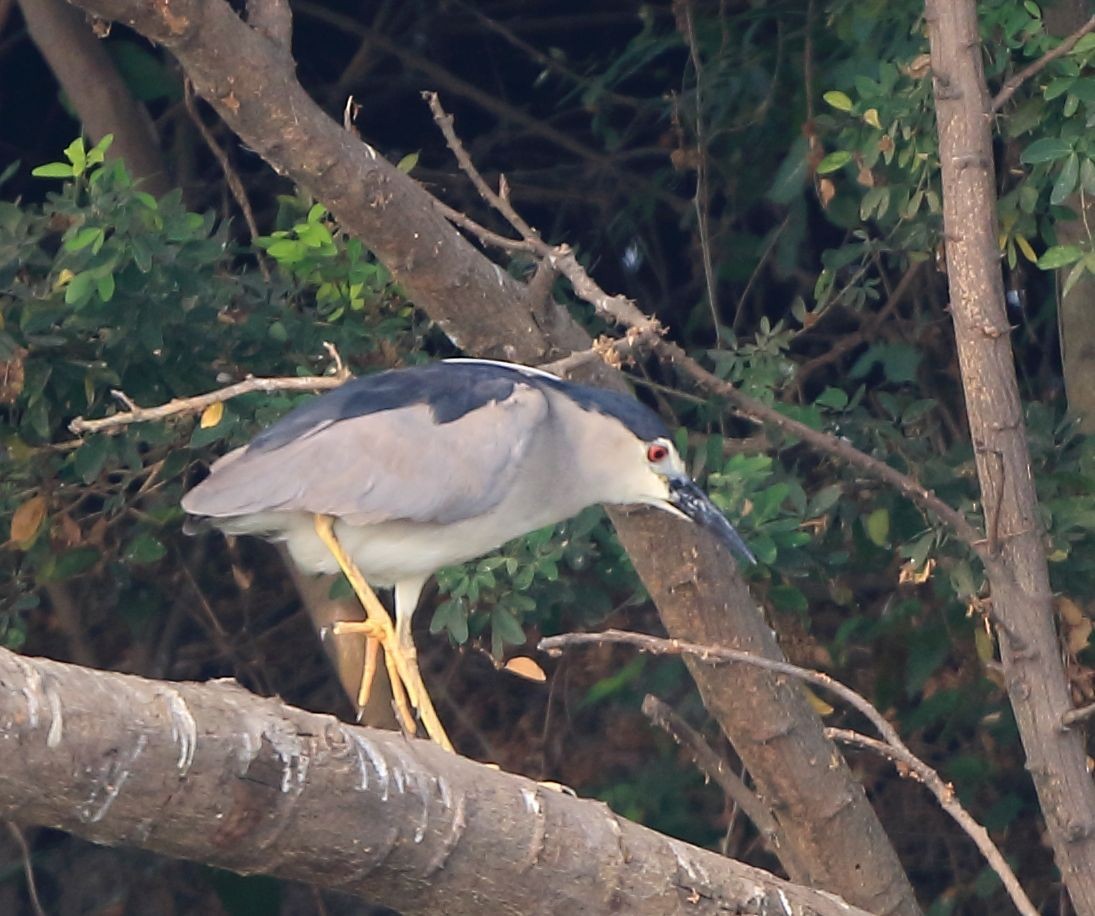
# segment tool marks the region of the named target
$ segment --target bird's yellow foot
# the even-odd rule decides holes
[[[416,733],[415,719],[410,707],[416,710],[430,738],[448,751],[454,750],[442,726],[422,681],[413,645],[401,645],[397,638],[389,615],[354,563],[344,551],[333,530],[334,519],[330,516],[315,515],[314,526],[317,534],[335,559],[339,567],[350,583],[367,616],[365,621],[340,621],[333,626],[333,634],[364,633],[368,641],[366,648],[366,661],[358,699],[361,706],[361,696],[368,698],[376,668],[376,656],[382,648],[397,711],[407,733]],[[370,666],[370,653],[374,659]]]

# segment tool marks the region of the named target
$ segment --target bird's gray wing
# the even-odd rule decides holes
[[[194,515],[230,517],[269,512],[300,512],[330,514],[359,525],[399,519],[446,524],[481,514],[498,503],[517,479],[522,462],[549,413],[545,394],[533,385],[516,384],[508,397],[485,404],[452,421],[439,424],[426,404],[418,404],[322,423],[276,448],[239,449],[216,462],[209,477],[183,497],[183,509]]]

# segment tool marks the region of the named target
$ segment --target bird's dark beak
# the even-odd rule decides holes
[[[727,520],[704,492],[689,478],[684,476],[669,479],[669,504],[695,523],[710,531],[732,551],[752,564],[756,563],[755,557],[736,530]]]

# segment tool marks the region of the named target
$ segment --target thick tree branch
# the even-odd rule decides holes
[[[72,0],[87,11],[123,21],[173,51],[197,88],[248,146],[323,202],[347,231],[365,241],[415,300],[467,353],[538,364],[551,356],[589,349],[591,339],[560,307],[533,300],[526,289],[485,258],[450,225],[425,191],[324,114],[303,92],[279,47],[243,22],[223,0]],[[919,913],[912,889],[863,792],[799,690],[771,673],[752,670],[731,682],[711,668],[689,662],[703,698],[754,777],[759,793],[774,809],[814,885],[830,889],[875,913]],[[725,644],[780,658],[779,646],[728,556],[707,534],[682,521],[652,511],[609,513],[670,633],[697,642]],[[612,388],[626,384],[604,365],[586,365],[587,375]],[[558,255],[560,270],[577,261]]]
[[[1040,511],[1035,490],[1016,375],[999,258],[990,105],[982,65],[982,55],[975,0],[926,0],[925,12],[931,49],[933,84],[937,113],[950,303],[988,539],[987,547],[1007,573],[988,567],[994,621],[1000,621],[999,644],[1007,689],[1058,866],[1078,914],[1095,915],[1095,786],[1088,771],[1083,736],[1060,725],[1072,705],[1057,636]]]
[[[480,914],[486,901],[496,913],[726,913],[865,914],[828,895],[784,882],[766,873],[618,819],[601,803],[576,799],[446,753],[430,743],[354,726],[255,696],[230,683],[165,683],[0,652],[0,816],[17,823],[51,825],[100,843],[132,845],[249,874],[265,873],[303,880],[393,906],[406,913]]]

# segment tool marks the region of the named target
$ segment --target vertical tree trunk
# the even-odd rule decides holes
[[[996,237],[997,227],[989,107],[974,0],[926,0],[938,125],[944,204],[944,225],[951,307],[990,548],[999,554],[1011,576],[991,576],[992,617],[996,622],[1007,687],[1057,862],[1078,913],[1095,914],[1095,788],[1087,771],[1082,735],[1062,728],[1062,715],[1072,708],[1057,637],[1041,527],[1010,340]]]

